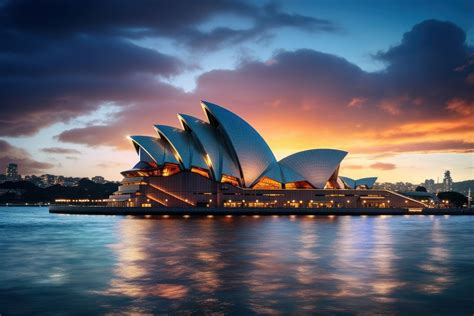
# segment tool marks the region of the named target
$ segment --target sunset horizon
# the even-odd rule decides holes
[[[126,6],[109,10],[107,3],[96,7],[93,2],[51,5],[25,1],[2,1],[0,5],[1,27],[5,40],[0,58],[0,94],[3,100],[0,130],[0,164],[3,168],[10,162],[18,163],[21,174],[52,174],[89,177],[100,175],[112,180],[121,180],[120,172],[134,162],[134,153],[126,136],[133,134],[154,135],[147,127],[158,122],[179,127],[176,113],[186,113],[205,119],[196,106],[203,99],[223,105],[255,126],[280,160],[293,152],[314,148],[333,148],[350,152],[340,170],[350,177],[360,177],[367,173],[377,173],[379,182],[405,182],[420,183],[427,179],[441,178],[445,170],[450,170],[456,181],[474,179],[473,151],[474,147],[474,37],[472,20],[464,13],[473,7],[468,1],[440,2],[419,1],[414,7],[407,2],[392,3],[371,2],[372,10],[355,10],[356,2],[344,1],[334,7],[327,2],[220,2],[208,1],[187,6],[154,4],[149,8],[137,5],[133,8],[136,18],[127,15]],[[95,10],[99,15],[88,15]]]
[[[0,0],[0,237],[0,315],[469,315],[474,311],[474,205],[474,0],[463,0]]]

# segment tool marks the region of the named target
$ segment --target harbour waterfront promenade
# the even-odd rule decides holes
[[[362,208],[358,209],[350,208],[255,208],[209,208],[205,207],[185,208],[142,207],[118,207],[118,208],[102,206],[85,206],[63,205],[53,205],[49,206],[49,213],[84,215],[165,215],[174,216],[194,215],[201,216],[214,215],[218,216],[235,215],[267,216],[276,215],[313,215],[317,216],[338,215],[351,215],[355,216],[372,215],[474,215],[474,209],[442,208],[407,209],[405,208]]]

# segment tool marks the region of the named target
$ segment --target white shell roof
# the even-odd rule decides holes
[[[176,157],[182,164],[184,168],[189,170],[192,166],[197,167],[208,170],[208,167],[203,156],[194,140],[190,134],[184,130],[177,128],[169,126],[161,125],[155,125],[155,128],[160,137],[168,141],[171,146],[175,152]]]
[[[287,183],[299,181],[306,181],[305,177],[288,167],[279,163],[280,162],[276,162],[270,166],[259,178],[267,177],[281,183]]]
[[[244,186],[249,187],[256,182],[265,170],[272,164],[277,162],[269,146],[254,128],[237,115],[213,103],[202,101],[201,104],[208,119],[211,124],[219,123],[217,127],[225,136],[232,147],[238,161],[243,178]]]
[[[351,178],[342,176],[339,176],[339,177],[343,182],[346,186],[352,189],[355,188],[355,180]]]
[[[139,148],[139,159],[140,161],[149,163],[154,162],[153,158],[144,150],[141,148]]]
[[[368,189],[372,188],[375,183],[377,179],[377,177],[371,177],[363,178],[355,180],[351,178],[347,177],[340,176],[339,178],[350,188],[354,189],[362,185],[367,186]]]
[[[233,176],[239,179],[244,187],[251,187],[264,176],[282,183],[287,183],[301,181],[307,181],[317,188],[323,188],[332,175],[337,176],[337,169],[347,152],[333,149],[316,149],[299,152],[289,156],[277,162],[269,146],[253,127],[237,115],[224,108],[210,102],[202,101],[201,104],[209,123],[188,115],[180,114],[179,117],[184,129],[161,125],[154,125],[160,138],[148,136],[130,136],[142,162],[155,161],[159,166],[168,163],[179,163],[185,170],[197,167],[211,171],[213,177],[216,181],[220,181],[223,175]],[[371,177],[356,180],[346,177],[339,177],[338,182],[352,188],[362,185],[372,188],[377,178]]]
[[[183,125],[188,127],[194,135],[196,140],[208,156],[209,163],[216,181],[221,181],[222,175],[224,174],[238,178],[240,178],[240,173],[238,165],[232,158],[226,147],[225,142],[221,134],[212,125],[192,116],[183,114],[179,114],[179,117]]]
[[[360,185],[364,185],[368,187],[368,188],[372,188],[375,183],[377,179],[377,177],[368,177],[366,178],[362,178],[357,180],[356,183],[356,187]]]
[[[160,166],[166,163],[178,163],[172,152],[168,150],[168,149],[161,139],[155,137],[147,136],[129,136],[129,139],[131,139],[138,154],[140,154],[140,151],[143,150],[150,157]]]
[[[296,153],[285,158],[279,161],[280,164],[290,168],[290,169],[295,170],[300,174],[305,177],[305,180],[311,183],[315,188],[324,188],[327,181],[331,176],[339,165],[344,157],[347,155],[347,152],[339,150],[329,149],[314,149],[312,150],[308,150]]]

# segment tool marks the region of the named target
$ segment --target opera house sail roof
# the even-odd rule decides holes
[[[197,173],[218,182],[227,182],[243,188],[311,188],[318,189],[329,188],[334,189],[355,188],[359,185],[371,188],[377,178],[366,178],[358,180],[338,176],[339,166],[348,152],[334,149],[313,149],[295,153],[278,161],[269,146],[259,133],[248,123],[239,116],[225,108],[203,100],[201,104],[207,122],[198,118],[184,114],[177,114],[182,128],[160,125],[155,125],[156,136],[130,136],[140,160],[131,170],[156,170],[170,166],[174,166],[174,172],[189,171]]]

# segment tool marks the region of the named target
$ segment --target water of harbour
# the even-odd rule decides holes
[[[240,315],[263,314],[355,314],[472,315],[474,311],[474,216],[412,216],[336,217],[263,217],[168,217],[74,216],[49,214],[47,208],[23,207],[2,207],[0,211],[0,315],[131,314],[229,314]]]

